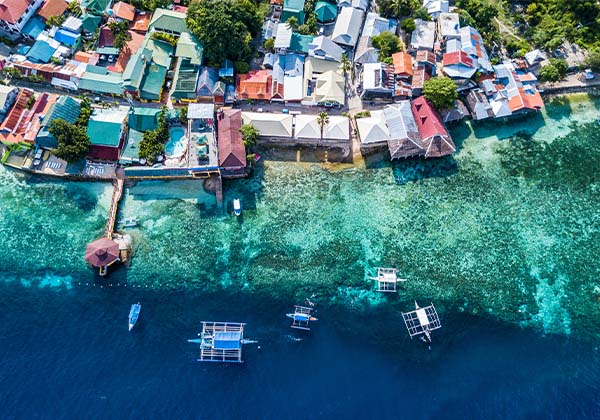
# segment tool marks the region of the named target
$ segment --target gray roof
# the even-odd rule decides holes
[[[443,37],[460,38],[460,30],[459,13],[441,13],[438,19],[441,35]]]
[[[431,21],[425,21],[421,19],[415,19],[416,29],[412,32],[411,39],[411,47],[414,49],[427,49],[431,50],[433,49],[435,33],[435,23]]]
[[[214,119],[214,104],[210,103],[192,103],[188,105],[187,117],[190,119]]]
[[[343,7],[340,12],[336,21],[332,36],[331,37],[332,41],[338,44],[355,47],[361,27],[364,12],[355,8]]]
[[[342,56],[344,52],[342,48],[338,45],[333,42],[330,38],[324,36],[320,36],[313,39],[313,41],[309,44],[309,48],[308,55],[312,57],[320,58],[328,60],[337,61],[341,61]]]

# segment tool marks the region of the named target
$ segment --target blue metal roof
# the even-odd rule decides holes
[[[218,332],[214,333],[213,346],[216,349],[241,349],[241,332],[229,332]]]
[[[63,29],[58,29],[54,35],[54,39],[66,45],[73,46],[77,44],[79,36],[79,34],[74,33],[70,31]]]
[[[40,63],[48,63],[50,59],[56,50],[56,49],[47,42],[43,40],[36,41],[27,54],[27,57],[30,61]]]
[[[22,33],[29,36],[35,40],[39,34],[44,30],[45,24],[41,17],[37,16],[33,16],[27,23],[23,28]]]

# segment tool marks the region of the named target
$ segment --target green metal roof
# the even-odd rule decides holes
[[[51,107],[42,121],[40,129],[36,137],[36,143],[42,146],[50,148],[57,147],[57,142],[55,138],[48,130],[49,126],[52,121],[60,118],[72,124],[76,122],[80,114],[80,104],[70,96],[61,96]]]
[[[304,10],[305,0],[284,0],[283,10],[295,11],[298,12],[298,11],[302,11]]]
[[[94,113],[91,117],[88,124],[87,131],[88,136],[92,145],[115,147],[118,147],[120,139],[120,135],[124,120],[127,114],[126,111],[116,110],[102,110]]]
[[[146,68],[145,76],[140,87],[140,98],[148,100],[159,100],[161,92],[167,72],[167,68],[156,64],[152,64]]]
[[[293,33],[292,35],[289,49],[293,51],[299,52],[308,53],[308,46],[313,40],[315,36],[307,35],[301,35],[297,33]]]
[[[135,107],[129,114],[128,120],[128,124],[131,129],[143,132],[143,131],[152,130],[157,127],[157,116],[160,112],[160,109],[156,108],[139,107]]]
[[[107,8],[111,0],[81,0],[80,4],[83,9],[93,14],[102,15]]]
[[[101,47],[96,50],[97,53],[99,54],[114,55],[118,55],[119,53],[119,49],[114,47]]]
[[[171,57],[173,54],[174,49],[172,45],[164,41],[158,40],[148,37],[145,47],[148,50],[152,51],[151,57],[153,62],[158,65],[165,67],[170,67],[171,61]]]
[[[336,5],[325,1],[318,1],[315,7],[315,11],[317,15],[317,20],[320,22],[329,22],[335,20],[337,16],[338,12]]]
[[[193,35],[187,32],[183,32],[179,39],[176,47],[175,56],[189,58],[191,64],[201,65],[203,57],[203,47],[200,41]]]
[[[143,137],[143,132],[130,128],[128,134],[128,139],[126,144],[121,154],[119,161],[121,163],[131,163],[138,160],[139,156],[138,157],[139,149],[139,144]]]
[[[94,33],[100,24],[102,18],[100,16],[96,16],[88,13],[84,13],[81,18],[82,22],[82,31],[90,33]]]
[[[149,32],[156,30],[168,32],[175,32],[180,33],[187,32],[188,30],[185,22],[186,14],[165,9],[157,8],[153,15],[149,25]]]
[[[143,78],[146,64],[152,57],[152,51],[141,47],[134,55],[132,55],[122,75],[123,87],[127,89],[137,90],[139,88]]]
[[[305,16],[304,11],[304,6],[305,0],[285,0],[281,17],[281,22],[285,22],[292,16],[297,18],[298,24],[303,24]]]
[[[123,93],[121,74],[106,71],[102,74],[86,71],[80,80],[79,89],[99,93],[122,95]]]
[[[192,99],[196,98],[196,85],[200,68],[199,66],[193,65],[191,64],[189,59],[183,58],[178,61],[173,80],[172,87],[170,94],[173,97],[179,99],[185,98],[186,99]]]

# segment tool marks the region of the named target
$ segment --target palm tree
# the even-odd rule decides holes
[[[323,141],[323,134],[324,128],[329,122],[329,117],[327,113],[325,112],[320,112],[317,118],[317,122],[320,128],[320,138],[321,144]]]
[[[350,70],[351,68],[351,64],[350,61],[345,53],[343,53],[341,59],[341,65],[342,69],[346,75]]]

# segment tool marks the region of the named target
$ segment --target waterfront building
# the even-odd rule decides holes
[[[277,113],[242,112],[243,124],[252,125],[257,129],[261,137],[266,138],[292,138],[293,132],[293,116],[289,114]]]
[[[106,160],[118,160],[120,155],[121,150],[125,143],[128,109],[124,107],[115,109],[95,109],[88,123],[87,132],[91,145],[88,156],[92,158]]]
[[[20,145],[32,146],[35,142],[35,137],[39,130],[43,116],[47,112],[49,107],[56,101],[56,96],[45,93],[40,94],[36,98],[33,92],[27,89],[22,89],[16,99],[14,106],[0,126],[0,141],[5,144],[9,145],[22,144]],[[31,105],[30,100],[35,97],[35,100]]]
[[[440,157],[454,153],[456,149],[451,137],[440,118],[440,117],[429,101],[422,96],[412,101],[412,109],[424,149],[424,155],[426,158],[433,157]]]
[[[385,118],[385,122],[388,128],[389,136],[387,143],[391,159],[405,158],[415,156],[422,156],[424,153],[424,147],[414,115],[412,112],[410,101],[404,100],[392,105],[388,105],[383,111]]]
[[[350,137],[349,121],[347,117],[343,116],[329,116],[329,121],[323,128],[323,134],[321,139],[321,128],[318,122],[318,115],[312,114],[300,114],[294,116],[294,138],[304,143],[316,143],[322,140],[325,144],[328,141],[347,141]]]
[[[224,175],[244,174],[247,166],[246,155],[246,151],[240,131],[242,124],[242,111],[235,109],[227,109],[220,111],[217,115],[217,137],[219,165]],[[192,116],[196,114],[192,110]]]
[[[470,109],[471,117],[476,121],[494,117],[494,112],[487,98],[483,92],[479,89],[475,89],[468,92],[466,98],[469,109]]]
[[[56,139],[49,131],[49,127],[51,122],[59,118],[64,120],[72,124],[75,124],[80,114],[80,104],[74,98],[64,95],[51,105],[42,120],[39,131],[36,137],[36,143],[39,147],[43,147],[49,149],[57,148],[58,144]]]

